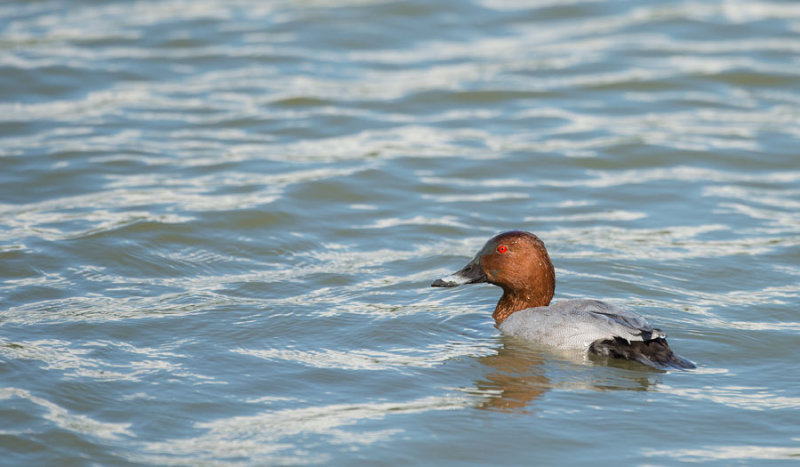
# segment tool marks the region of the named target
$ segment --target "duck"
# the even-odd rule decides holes
[[[685,370],[697,368],[694,363],[674,353],[661,330],[653,327],[645,318],[636,313],[602,301],[593,299],[566,299],[550,304],[554,296],[556,281],[555,270],[543,241],[531,232],[514,230],[501,233],[488,240],[470,262],[456,273],[434,280],[431,287],[454,287],[467,284],[486,283],[498,286],[504,291],[493,312],[496,327],[504,334],[556,349],[570,351],[579,350],[589,355],[630,360],[661,370],[680,369]]]

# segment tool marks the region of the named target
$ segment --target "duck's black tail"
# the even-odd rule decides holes
[[[612,339],[595,341],[590,345],[589,352],[597,355],[618,358],[622,358],[639,362],[648,366],[662,370],[675,369],[692,369],[697,368],[694,364],[673,352],[664,338],[658,338],[645,341],[628,341],[620,337]]]

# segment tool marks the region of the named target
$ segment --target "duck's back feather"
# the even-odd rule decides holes
[[[695,364],[673,353],[665,338],[658,338],[646,341],[636,341],[630,342],[618,337],[613,339],[593,342],[589,348],[589,352],[596,355],[633,360],[658,369],[692,369],[696,368]]]

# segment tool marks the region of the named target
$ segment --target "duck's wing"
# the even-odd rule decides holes
[[[654,329],[646,319],[635,313],[598,300],[578,299],[558,302],[550,306],[553,310],[561,313],[573,320],[587,323],[601,330],[606,338],[620,337],[629,341],[645,341],[653,339],[666,337],[660,330]]]
[[[646,341],[658,338],[666,338],[666,335],[659,329],[653,328],[647,320],[640,315],[598,300],[579,300],[582,302],[586,312],[601,316],[624,328],[619,336],[625,338],[625,333],[631,335],[641,337],[638,340]]]

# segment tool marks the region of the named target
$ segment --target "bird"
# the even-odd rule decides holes
[[[552,303],[556,283],[555,270],[543,241],[531,232],[515,230],[501,233],[488,240],[469,263],[458,272],[434,281],[431,287],[454,287],[467,284],[489,283],[500,287],[504,291],[492,315],[498,329],[505,334],[558,349],[583,351],[587,354],[631,360],[660,370],[697,368],[694,363],[674,353],[661,330],[651,326],[647,320],[638,314],[599,300],[589,299],[569,299]]]

